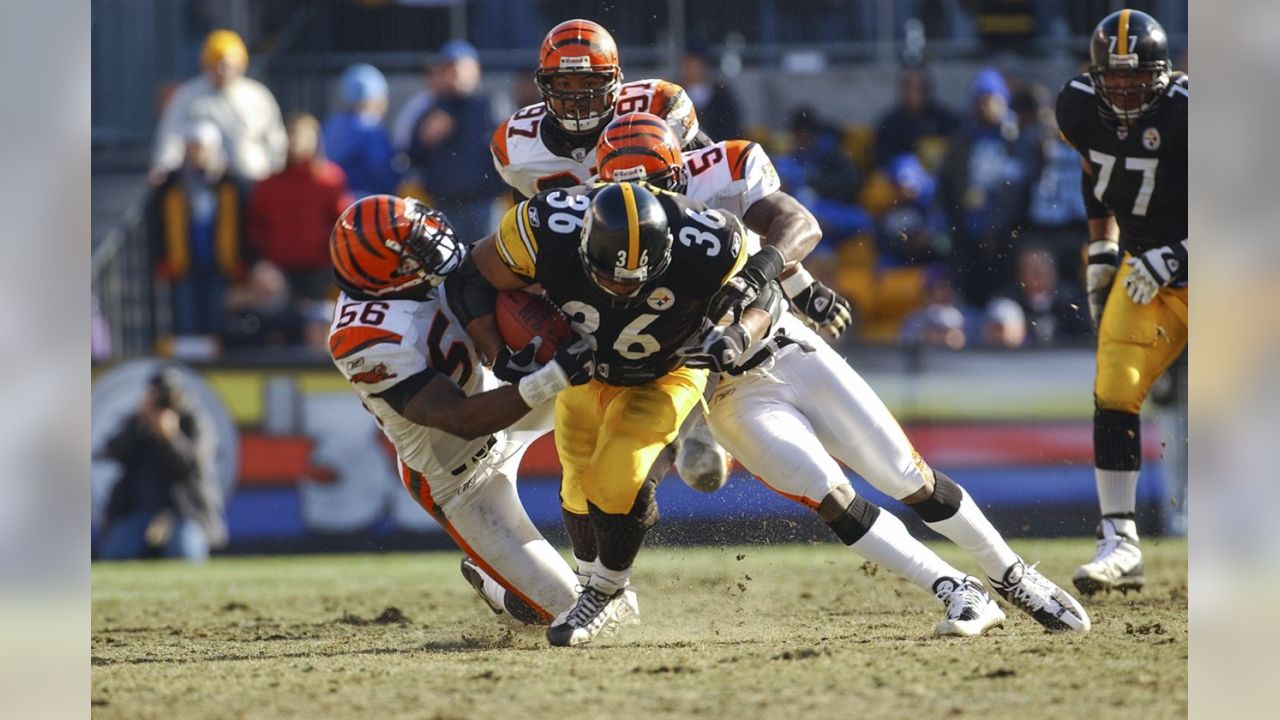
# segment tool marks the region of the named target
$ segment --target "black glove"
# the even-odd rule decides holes
[[[677,355],[685,358],[686,366],[696,369],[708,369],[715,373],[723,373],[735,367],[744,357],[745,352],[750,343],[750,337],[742,325],[734,323],[726,326],[713,328],[696,343],[677,349]]]
[[[558,346],[552,361],[561,368],[571,386],[581,385],[590,381],[594,376],[595,364],[595,354],[589,338],[579,335],[570,343],[563,343]]]
[[[819,330],[836,339],[852,322],[852,306],[847,300],[820,281],[816,280],[790,299],[795,309],[818,325]]]
[[[495,375],[502,381],[514,384],[541,368],[535,357],[542,343],[542,337],[535,337],[525,346],[516,353],[504,345],[499,352],[492,369]]]
[[[713,322],[719,322],[726,313],[732,312],[735,321],[741,317],[741,313],[753,300],[763,286],[777,277],[785,267],[785,260],[780,251],[771,246],[766,246],[748,258],[741,270],[713,295],[706,316]]]

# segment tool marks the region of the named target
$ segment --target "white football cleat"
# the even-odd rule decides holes
[[[1091,628],[1091,622],[1083,607],[1077,600],[1038,571],[1034,565],[1027,565],[1020,559],[1008,568],[1000,581],[988,578],[996,592],[1012,605],[1025,612],[1051,632],[1075,631],[1086,632]]]
[[[547,623],[538,612],[522,599],[513,594],[509,595],[505,587],[495,580],[469,556],[464,556],[460,568],[463,576],[494,613],[506,624],[512,627],[519,627],[523,625],[544,625]]]
[[[625,624],[623,616],[631,612],[625,596],[628,588],[624,586],[611,593],[589,584],[583,588],[574,606],[553,621],[547,631],[547,638],[550,644],[556,646],[573,646],[589,643],[597,637],[606,637],[614,633],[619,626]],[[635,621],[639,622],[637,613]]]
[[[1126,593],[1130,590],[1141,590],[1145,585],[1145,577],[1140,547],[1137,539],[1118,531],[1113,520],[1104,517],[1099,525],[1096,555],[1092,561],[1079,567],[1072,576],[1073,583],[1081,593],[1089,595],[1102,591],[1119,590]]]
[[[714,440],[704,417],[700,415],[693,423],[682,440],[675,462],[676,469],[683,482],[691,488],[706,493],[714,492],[724,485],[729,475],[729,460],[727,452]]]
[[[958,578],[940,577],[933,585],[934,594],[946,604],[947,617],[935,627],[935,636],[951,635],[969,637],[981,635],[991,628],[1002,625],[1006,616],[978,579],[973,577]]]

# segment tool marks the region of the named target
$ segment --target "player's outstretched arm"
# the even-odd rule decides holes
[[[558,349],[551,362],[514,384],[469,396],[448,376],[428,369],[378,395],[404,417],[417,424],[438,429],[466,439],[483,437],[509,427],[536,406],[552,398],[563,389],[589,381],[594,371],[594,355],[584,340]]]
[[[813,215],[798,201],[787,193],[779,191],[769,194],[753,203],[743,216],[746,227],[761,236],[763,246],[776,248],[782,255],[785,268],[790,269],[799,264],[817,245],[822,237],[821,229]]]

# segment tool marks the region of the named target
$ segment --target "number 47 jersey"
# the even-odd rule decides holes
[[[543,192],[507,211],[495,239],[500,258],[516,275],[527,282],[540,284],[552,301],[568,315],[575,328],[594,339],[596,347],[596,380],[612,385],[638,385],[658,378],[680,365],[674,353],[700,331],[710,298],[745,263],[744,231],[738,219],[695,200],[650,187],[666,213],[673,242],[669,267],[657,281],[647,285],[633,303],[623,307],[599,289],[586,273],[579,254],[583,224],[592,197],[603,185]]]
[[[1097,112],[1095,89],[1088,74],[1082,74],[1069,81],[1059,93],[1056,111],[1058,124],[1064,139],[1077,150],[1089,171],[1084,178],[1084,195],[1090,219],[1114,215],[1119,226],[1122,249],[1135,255],[1150,249],[1181,241],[1188,237],[1188,114],[1189,88],[1187,76],[1179,74],[1172,77],[1157,109],[1145,115],[1128,127],[1108,125]]]

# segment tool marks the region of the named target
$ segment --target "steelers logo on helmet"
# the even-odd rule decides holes
[[[612,182],[644,180],[651,185],[675,192],[683,193],[687,186],[687,173],[679,140],[664,119],[650,113],[634,112],[616,118],[607,126],[597,142],[596,151],[598,172],[601,180]]]
[[[412,290],[417,293],[433,288],[461,264],[465,252],[444,215],[416,200],[385,195],[373,195],[361,199],[346,209],[336,222],[330,238],[330,256],[334,266],[335,281],[343,291],[355,297],[382,297]]]
[[[611,117],[621,89],[622,75],[615,41],[603,27],[591,21],[576,19],[561,23],[548,32],[541,46],[535,80],[552,122],[566,132],[580,134],[594,132]]]
[[[579,253],[584,270],[592,284],[606,302],[615,307],[631,306],[645,301],[651,288],[656,285],[670,264],[672,240],[665,211],[656,197],[641,184],[621,183],[602,188],[594,196],[583,223]]]
[[[1128,126],[1157,110],[1169,83],[1172,66],[1169,58],[1167,37],[1164,30],[1154,18],[1139,11],[1124,9],[1108,16],[1099,23],[1091,36],[1089,73],[1093,82],[1098,110],[1104,121],[1111,125]]]

